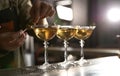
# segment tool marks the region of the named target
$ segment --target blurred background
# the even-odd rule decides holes
[[[111,48],[119,48],[120,40],[119,41],[120,27],[120,1],[118,0],[49,0],[54,7],[55,7],[56,11],[56,13],[54,17],[52,18],[49,18],[48,22],[50,23],[51,22],[55,22],[55,24],[65,25],[73,25],[73,26],[78,24],[81,25],[92,25],[90,24],[94,23],[96,24],[96,28],[93,33],[91,37],[90,38],[86,40],[86,47],[94,47]],[[53,46],[55,43],[55,46],[57,46],[55,41],[53,41],[57,39],[54,39],[49,42],[54,42],[50,45]],[[73,41],[76,39],[73,39],[69,41]],[[76,45],[76,40],[75,43]],[[51,21],[49,20],[51,19]],[[59,41],[58,39],[57,41]]]
[[[71,25],[73,26],[78,24],[81,25],[88,25],[95,24],[96,26],[96,27],[91,37],[86,40],[85,41],[85,56],[87,59],[92,58],[100,57],[104,56],[119,55],[120,41],[120,0],[45,0],[51,3],[54,7],[56,11],[56,15],[51,18],[47,18],[49,24],[53,24],[53,23],[61,25]],[[28,46],[32,48],[27,50],[26,54],[30,53],[30,55],[32,55],[32,60],[29,60],[29,62],[26,62],[26,65],[33,65],[33,64],[37,65],[41,64],[44,62],[44,58],[43,54],[44,52],[43,41],[37,38],[33,38],[27,42],[29,43],[27,44],[33,44]],[[49,45],[48,54],[49,62],[51,63],[63,61],[63,50],[64,52],[63,45],[63,41],[59,39],[56,37],[53,38],[53,39],[49,41]],[[71,55],[77,59],[79,58],[79,53],[78,53],[80,49],[79,41],[73,38],[70,40],[69,41],[69,49],[70,55]],[[26,57],[24,58],[27,60],[28,60]],[[28,55],[29,59],[31,59],[30,57],[29,57]],[[31,63],[33,63],[32,64],[28,64]],[[33,42],[30,42],[31,41]]]

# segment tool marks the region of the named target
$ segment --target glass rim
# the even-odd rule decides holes
[[[49,28],[56,27],[56,25],[33,25],[32,28]]]
[[[95,29],[97,27],[94,25],[77,25],[74,27],[82,28],[91,29]]]

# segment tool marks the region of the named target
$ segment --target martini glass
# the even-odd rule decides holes
[[[68,61],[67,56],[68,56],[67,51],[69,50],[67,50],[69,42],[68,44],[68,39],[69,41],[72,37],[73,39],[74,33],[75,35],[75,30],[73,26],[69,25],[59,25],[57,28],[57,33],[56,34],[59,39],[63,40],[64,48],[65,48],[64,55],[64,61],[62,63],[58,63],[60,69],[61,68],[69,68],[70,66],[71,61],[70,63],[70,61]]]
[[[76,31],[74,37],[79,40],[80,46],[81,47],[80,54],[80,59],[79,60],[74,62],[75,64],[81,66],[87,65],[90,63],[85,59],[84,58],[84,52],[83,47],[84,49],[85,40],[89,38],[91,35],[96,26],[83,26],[77,25],[75,29],[76,29]]]
[[[38,38],[44,41],[43,45],[44,43],[44,50],[45,48],[44,55],[45,61],[43,65],[38,66],[38,69],[41,69],[47,71],[51,70],[53,68],[51,64],[48,63],[47,53],[48,47],[48,41],[52,39],[54,37],[55,37],[57,29],[55,28],[57,27],[51,26],[36,26],[33,28],[35,33]]]

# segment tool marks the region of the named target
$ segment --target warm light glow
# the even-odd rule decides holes
[[[73,18],[73,13],[72,9],[64,6],[59,5],[55,8],[57,9],[58,17],[61,19],[71,21]]]
[[[110,8],[112,9],[108,10],[107,15],[108,19],[113,22],[117,22],[120,21],[120,8]]]

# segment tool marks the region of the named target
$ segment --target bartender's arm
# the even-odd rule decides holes
[[[26,17],[27,19],[27,16],[24,15],[30,15],[33,23],[38,24],[42,23],[42,19],[44,19],[44,18],[53,16],[55,11],[51,5],[50,4],[40,0],[36,0],[34,1],[32,7],[30,4],[29,0],[20,0],[18,1],[24,4],[21,4],[21,7],[19,12],[21,17],[23,17],[20,19],[24,20],[25,18]],[[23,45],[23,44],[25,40],[26,33],[24,32],[22,31],[24,30],[21,30],[17,32],[10,32],[12,31],[4,32],[0,33],[0,49],[11,50],[9,51],[14,50],[16,49],[22,45]],[[2,29],[0,26],[0,30]],[[23,15],[24,17],[21,16]],[[7,24],[6,22],[5,25]],[[2,25],[4,25],[3,23]],[[27,8],[29,9],[26,9]]]

